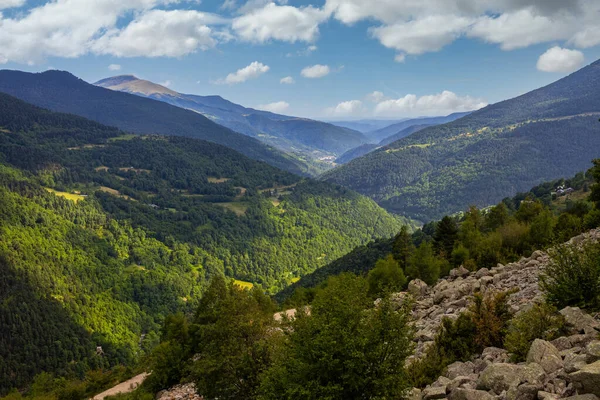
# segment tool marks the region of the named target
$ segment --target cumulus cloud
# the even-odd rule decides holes
[[[556,46],[548,50],[538,58],[537,69],[546,72],[557,72],[566,73],[575,71],[583,65],[584,61],[584,55],[581,51],[562,48],[557,46]]]
[[[379,103],[375,108],[375,113],[378,116],[393,117],[402,117],[432,115],[444,115],[456,112],[462,112],[476,110],[485,107],[487,104],[484,100],[467,96],[461,97],[450,91],[444,91],[438,94],[428,95],[419,97],[413,94],[409,94],[401,98],[385,100]]]
[[[366,96],[367,100],[373,103],[379,103],[387,99],[383,92],[378,91],[374,91]]]
[[[351,101],[340,102],[337,106],[329,108],[325,110],[327,115],[339,117],[358,116],[364,112],[363,103],[359,100],[349,100]]]
[[[260,105],[256,107],[259,111],[260,110],[276,113],[282,113],[286,111],[290,106],[290,104],[284,101],[278,101],[280,102],[275,102],[268,104]]]
[[[95,42],[93,49],[100,54],[108,54],[120,57],[134,57],[138,56],[155,57],[180,57],[194,52],[198,49],[204,50],[214,47],[217,42],[213,35],[213,30],[205,24],[222,22],[219,17],[191,10],[152,10],[141,15],[121,30],[114,30],[109,32]]]
[[[0,9],[5,9],[19,7],[25,4],[25,0],[0,0]]]
[[[290,76],[286,76],[288,77],[285,77],[280,80],[280,84],[294,84],[295,82],[294,78]]]
[[[402,53],[395,55],[394,61],[398,63],[404,63],[406,60],[406,54]]]
[[[164,81],[158,84],[165,87],[170,87],[172,85],[172,81],[171,80],[168,80]]]
[[[301,75],[306,78],[320,78],[328,75],[331,71],[329,66],[317,64],[317,65],[305,67],[301,72]]]
[[[237,72],[228,74],[226,78],[217,80],[217,81],[213,83],[220,84],[227,84],[231,85],[241,83],[251,79],[255,79],[262,75],[270,70],[270,67],[259,62],[255,61],[249,65],[236,71]]]
[[[319,33],[319,24],[328,18],[328,14],[320,9],[310,6],[300,8],[284,5],[281,6],[271,2],[261,8],[255,9],[234,19],[232,23],[232,29],[242,40],[252,42],[263,43],[272,40],[277,40],[291,42],[295,42],[299,41],[310,42],[314,41],[317,37]]]
[[[112,71],[118,71],[122,69],[121,65],[117,64],[110,64],[108,67],[109,70]]]

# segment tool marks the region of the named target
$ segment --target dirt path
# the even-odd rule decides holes
[[[131,392],[137,388],[144,381],[148,375],[148,373],[142,373],[107,390],[93,397],[93,400],[102,400],[106,397],[115,395],[121,393],[127,393]]]

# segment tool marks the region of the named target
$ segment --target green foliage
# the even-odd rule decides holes
[[[406,270],[407,275],[412,279],[421,279],[429,285],[435,284],[440,276],[440,274],[442,263],[434,254],[432,245],[429,243],[423,242],[412,255],[409,261],[409,264]]]
[[[548,302],[559,308],[567,306],[596,307],[600,304],[600,245],[591,243],[564,245],[557,247],[550,252],[551,258],[550,262],[540,276],[540,286],[545,295]]]
[[[541,304],[534,304],[529,308],[519,313],[510,321],[507,334],[505,340],[505,347],[512,355],[513,361],[518,362],[525,361],[528,352],[532,344],[535,339],[541,339],[549,341],[553,340],[567,333],[566,322],[563,316],[557,312],[556,307],[543,303]]]
[[[506,334],[508,321],[513,317],[507,302],[508,296],[513,292],[500,292],[492,294],[483,295],[480,293],[476,293],[473,298],[473,303],[469,310],[470,316],[476,328],[476,333],[474,337],[474,341],[476,348],[481,349],[488,347],[497,347],[502,348]]]
[[[312,304],[310,314],[300,312],[290,324],[290,329],[283,329],[285,337],[274,363],[265,375],[261,389],[262,399],[362,399],[366,398],[379,399],[400,397],[408,387],[403,371],[404,360],[412,351],[411,334],[408,309],[403,307],[397,311],[387,298],[374,308],[368,294],[368,286],[366,280],[347,274],[343,274],[338,277],[330,279],[326,288],[318,293]]]
[[[458,237],[458,227],[455,221],[450,216],[446,216],[437,224],[434,239],[434,245],[437,251],[447,258],[449,258],[452,253],[455,243]]]
[[[407,280],[399,264],[390,253],[385,259],[379,260],[375,265],[374,269],[370,271],[367,278],[369,287],[368,290],[369,296],[376,297],[386,293],[392,293],[401,291],[405,287]]]

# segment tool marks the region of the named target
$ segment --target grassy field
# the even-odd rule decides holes
[[[247,289],[252,289],[254,285],[252,284],[254,283],[238,280],[234,280],[234,284],[242,288]]]
[[[130,134],[126,134],[124,135],[108,139],[108,142],[127,141],[134,139],[138,135]]]
[[[230,180],[232,178],[224,178],[208,177],[207,179],[209,183],[214,183],[218,184],[220,183],[224,183]]]
[[[58,196],[63,197],[69,200],[76,202],[76,203],[86,198],[84,197],[86,196],[64,192],[57,191],[53,189],[49,188],[45,188],[47,191],[53,193]]]
[[[247,203],[241,202],[225,202],[223,203],[212,203],[215,205],[220,206],[229,210],[235,213],[236,215],[241,216],[245,215],[247,210],[249,206]]]

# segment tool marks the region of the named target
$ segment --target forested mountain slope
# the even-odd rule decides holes
[[[338,186],[302,178],[248,158],[224,146],[185,137],[147,135],[138,137],[76,116],[48,112],[1,93],[0,98],[0,324],[0,391],[26,384],[33,375],[43,370],[60,374],[130,362],[155,343],[159,325],[165,315],[195,307],[207,277],[222,274],[258,284],[271,291],[377,237],[390,237],[400,229],[400,221],[379,208],[372,200]],[[95,356],[96,346],[101,345],[106,356]]]
[[[297,152],[317,158],[330,154],[340,154],[367,141],[366,137],[357,131],[314,120],[292,117],[244,107],[217,96],[201,96],[178,93],[160,85],[128,75],[108,78],[95,83],[95,85],[109,89],[125,92],[162,101],[183,108],[195,111],[230,129],[256,138],[266,143],[288,152]]]
[[[454,121],[470,114],[470,112],[464,112],[462,113],[454,113],[447,116],[437,117],[428,117],[409,119],[388,125],[382,128],[369,132],[365,133],[366,136],[373,141],[380,142],[406,129],[416,125],[438,125]]]
[[[323,180],[338,183],[370,196],[387,210],[427,221],[463,209],[470,204],[485,206],[530,187],[542,181],[570,175],[587,168],[590,160],[600,155],[600,61],[595,63],[557,82],[519,97],[489,106],[451,123],[422,130],[325,174]]]
[[[75,114],[107,125],[115,126],[126,131],[141,134],[156,134],[186,136],[218,143],[233,149],[251,158],[265,162],[282,169],[301,174],[307,172],[304,163],[289,156],[258,141],[224,127],[195,112],[183,109],[158,101],[102,88],[89,84],[67,72],[57,71],[48,71],[36,74],[17,71],[3,70],[0,73],[0,92],[4,92],[28,102],[54,111]]]

